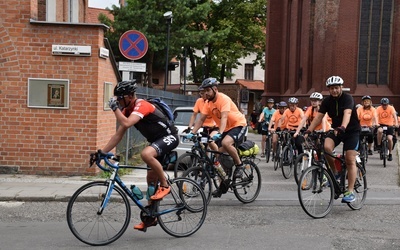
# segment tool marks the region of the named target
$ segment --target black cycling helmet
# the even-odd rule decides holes
[[[117,83],[117,84],[114,89],[114,96],[120,96],[129,95],[135,92],[136,92],[137,87],[136,82],[136,80],[135,79],[128,81],[124,81]]]
[[[366,100],[367,99],[371,100],[371,97],[368,95],[366,95],[362,97],[362,100]]]
[[[279,104],[279,107],[287,107],[287,103],[283,101],[282,100]]]
[[[267,101],[267,103],[274,103],[274,99],[273,98],[269,98]]]
[[[380,102],[380,103],[384,105],[388,105],[389,103],[389,99],[387,98],[382,98]]]
[[[217,86],[219,83],[216,78],[206,78],[206,80],[205,78],[199,88],[200,90],[200,88],[204,89],[210,87]]]

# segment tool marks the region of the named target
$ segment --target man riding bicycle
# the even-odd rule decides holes
[[[394,125],[397,129],[399,126],[396,111],[393,106],[389,105],[389,99],[387,98],[382,98],[380,102],[382,104],[376,110],[378,121],[379,127],[377,133],[377,149],[380,150],[383,131],[383,126],[387,126],[388,151],[389,150],[388,158],[387,161],[392,161],[393,138],[394,132]]]
[[[265,107],[261,113],[258,123],[262,123],[262,128],[261,132],[262,136],[262,141],[261,146],[262,152],[261,156],[262,158],[265,157],[265,153],[264,155],[265,150],[265,146],[268,133],[268,129],[270,121],[272,116],[276,110],[273,107],[274,103],[274,99],[270,98],[267,101],[267,107]]]
[[[174,125],[170,125],[162,112],[153,105],[147,101],[136,97],[136,80],[119,82],[114,89],[114,97],[110,99],[109,106],[114,113],[119,125],[117,131],[111,138],[107,144],[103,147],[102,152],[109,152],[120,142],[126,132],[130,127],[135,126],[147,140],[150,144],[143,149],[140,156],[150,169],[147,173],[147,183],[159,184],[156,193],[151,196],[151,200],[160,200],[170,192],[170,188],[165,178],[163,169],[160,162],[164,155],[176,148],[179,144],[178,130]],[[134,226],[134,229],[145,231],[146,227],[142,221],[140,224]],[[155,220],[151,226],[158,224]]]
[[[372,105],[372,103],[371,96],[367,95],[362,97],[362,106],[358,108],[357,109],[357,115],[361,126],[371,128],[371,132],[367,134],[368,150],[368,155],[373,155],[372,148],[373,138],[373,134],[372,127],[376,126],[378,121],[377,116],[376,110]],[[361,140],[364,135],[361,135],[360,140]]]
[[[283,101],[281,101],[277,106],[278,110],[274,112],[273,116],[271,118],[268,129],[272,134],[273,132],[272,139],[272,149],[273,155],[275,155],[277,142],[278,140],[278,136],[275,132],[277,128],[278,123],[283,114],[287,107],[287,103]],[[286,124],[288,119],[286,118],[281,124],[279,130],[286,128]]]
[[[209,101],[202,107],[200,119],[195,124],[192,132],[187,135],[188,140],[200,129],[208,115],[210,115],[216,123],[219,129],[219,132],[211,138],[217,143],[220,152],[227,152],[232,157],[236,166],[235,177],[240,178],[243,173],[243,164],[236,149],[235,144],[236,141],[242,141],[247,129],[247,123],[244,115],[239,110],[234,102],[226,95],[218,91],[217,87],[219,83],[216,78],[206,78],[199,87],[204,89],[206,97]]]
[[[343,142],[343,147],[345,151],[345,158],[348,174],[348,189],[341,201],[347,203],[355,202],[354,188],[357,172],[356,159],[359,142],[360,129],[361,129],[356,113],[354,99],[350,94],[343,92],[343,88],[344,80],[339,76],[331,76],[326,80],[326,85],[329,89],[330,95],[323,100],[317,115],[312,122],[305,134],[307,135],[313,131],[318,124],[320,124],[326,113],[332,118],[332,126],[334,129],[334,133],[329,133],[325,140],[324,147],[325,151],[331,153],[340,142]],[[337,172],[335,168],[333,157],[327,156],[328,163],[334,173]]]

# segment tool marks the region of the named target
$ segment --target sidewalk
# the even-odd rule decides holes
[[[106,180],[104,179],[97,179],[93,177],[83,177],[79,176],[67,177],[54,177],[31,175],[18,175],[0,175],[0,201],[68,201],[75,191],[83,185],[94,180]],[[139,187],[144,193],[147,189],[146,176],[146,171],[142,170],[133,170],[131,174],[122,176],[121,178],[128,187],[133,183]]]

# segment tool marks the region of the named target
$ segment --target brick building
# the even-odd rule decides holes
[[[88,9],[86,0],[59,0],[55,1],[33,0],[12,0],[0,2],[0,88],[1,138],[0,166],[3,170],[12,169],[27,174],[46,174],[69,175],[94,173],[96,168],[88,169],[88,154],[104,145],[115,131],[115,119],[113,113],[108,110],[106,103],[119,76],[112,61],[112,53],[108,56],[99,54],[101,47],[103,52],[107,51],[107,42],[104,38],[104,32],[109,28],[102,24],[88,23]]]
[[[400,59],[400,1],[386,0],[353,0],[349,1],[329,0],[269,0],[267,18],[267,45],[266,50],[265,91],[264,96],[286,99],[290,96],[296,96],[300,98],[300,105],[308,105],[308,97],[312,92],[317,91],[327,95],[325,84],[326,79],[332,75],[340,75],[345,81],[344,87],[350,88],[350,92],[355,98],[356,102],[361,101],[362,95],[372,95],[373,103],[378,104],[382,97],[388,97],[398,111],[400,108]]]

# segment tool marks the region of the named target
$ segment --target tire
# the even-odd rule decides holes
[[[333,206],[334,198],[334,190],[333,181],[325,168],[319,166],[313,165],[305,170],[301,176],[299,180],[298,189],[298,196],[301,206],[306,213],[313,218],[322,218],[326,216],[331,210]]]
[[[212,196],[212,180],[208,172],[200,165],[198,165],[190,168],[184,172],[182,176],[193,180],[202,188],[205,194],[207,201],[208,205],[210,201]]]
[[[387,157],[388,148],[388,144],[387,140],[385,140],[382,142],[381,153],[383,161],[383,166],[385,169],[386,165]]]
[[[207,202],[206,197],[201,187],[193,180],[186,178],[176,178],[171,181],[171,192],[161,200],[157,202],[157,210],[159,214],[157,218],[160,225],[163,230],[170,235],[176,237],[186,237],[191,235],[198,231],[204,223],[207,213]]]
[[[297,157],[295,161],[293,171],[294,169],[294,177],[297,185],[299,182],[299,180],[302,174],[309,166],[310,159],[309,158],[309,154],[307,153],[302,153]]]
[[[364,167],[358,163],[357,164],[357,176],[354,189],[354,193],[356,198],[356,201],[349,203],[348,204],[349,207],[354,210],[358,210],[362,208],[365,202],[365,201],[367,194],[367,189],[368,191],[367,185],[366,172]]]
[[[285,179],[289,179],[290,178],[292,174],[293,162],[293,147],[290,145],[286,146],[285,147],[282,152],[283,152],[282,154],[281,163],[282,173]]]
[[[109,244],[118,239],[125,231],[129,224],[131,216],[131,207],[128,199],[124,192],[119,187],[114,186],[109,200],[103,211],[99,212],[100,207],[103,203],[109,184],[108,182],[99,181],[86,184],[77,190],[73,195],[68,203],[66,216],[68,225],[74,236],[81,241],[87,244],[95,246],[101,246]]]
[[[199,160],[199,156],[191,152],[186,152],[181,155],[178,158],[175,164],[174,169],[174,178],[181,177],[186,170],[192,167],[197,165]]]
[[[274,170],[276,171],[280,165],[281,157],[281,145],[279,142],[277,145],[275,154],[274,159]]]
[[[271,141],[271,137],[269,136],[267,136],[265,147],[265,153],[266,163],[269,163],[270,158],[271,154],[271,148],[272,144]]]
[[[243,160],[244,174],[239,178],[234,177],[231,185],[235,195],[237,199],[243,203],[250,203],[254,201],[258,196],[260,192],[262,183],[260,171],[257,165],[253,161],[249,160]]]
[[[361,161],[363,166],[365,167],[367,162],[368,152],[367,146],[364,140],[366,139],[363,139],[362,143],[361,141],[360,155]]]

